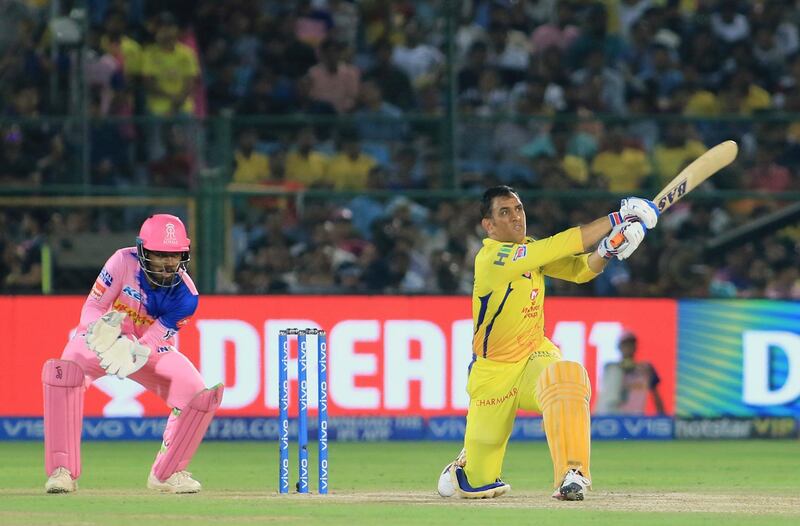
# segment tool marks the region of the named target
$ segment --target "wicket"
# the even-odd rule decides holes
[[[298,434],[299,480],[296,486],[298,493],[309,493],[308,438],[308,393],[307,368],[308,354],[307,335],[315,335],[317,342],[318,402],[318,494],[328,494],[328,431],[327,362],[327,343],[325,331],[316,329],[297,329],[293,328],[279,331],[278,353],[279,369],[279,449],[280,455],[279,478],[279,493],[289,493],[289,395],[288,390],[289,336],[297,335],[298,347],[297,365],[298,373]]]

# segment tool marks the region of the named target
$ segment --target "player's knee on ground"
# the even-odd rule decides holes
[[[554,470],[554,487],[558,485],[569,469],[578,469],[589,479],[590,441],[590,424],[589,401],[591,394],[591,387],[585,368],[577,362],[561,361],[552,364],[543,371],[537,382],[536,393],[543,416],[543,424],[552,458]]]
[[[80,442],[82,426],[85,372],[77,363],[67,360],[50,359],[46,362],[42,371],[42,380],[44,388],[45,461],[46,474],[50,476],[59,466],[68,470],[73,479],[78,479],[81,470],[80,451]]]

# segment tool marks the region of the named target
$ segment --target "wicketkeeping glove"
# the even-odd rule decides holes
[[[111,347],[120,336],[122,323],[126,315],[124,313],[116,311],[110,311],[101,317],[96,321],[89,324],[85,338],[89,349],[97,353],[104,351]]]
[[[104,351],[97,353],[100,360],[100,366],[109,374],[115,375],[121,379],[126,377],[142,368],[146,363],[151,352],[150,348],[144,345],[139,344],[137,340],[122,336],[116,340],[112,346]]]

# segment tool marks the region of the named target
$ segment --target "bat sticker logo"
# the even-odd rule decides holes
[[[663,197],[659,200],[658,207],[661,212],[669,202],[670,206],[671,204],[681,198],[686,192],[686,188],[687,184],[685,179],[683,179],[676,188],[670,191]]]

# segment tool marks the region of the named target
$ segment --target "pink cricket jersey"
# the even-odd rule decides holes
[[[122,335],[138,337],[140,343],[149,346],[153,352],[158,353],[174,350],[175,335],[194,313],[198,303],[198,292],[188,273],[184,272],[180,283],[171,288],[153,286],[146,278],[139,264],[135,247],[128,247],[116,251],[108,260],[101,271],[82,309],[78,333],[85,333],[87,325],[112,309],[127,314],[122,327]]]

